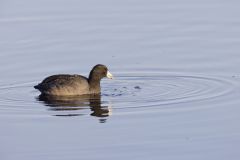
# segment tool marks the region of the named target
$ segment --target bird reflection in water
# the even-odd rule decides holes
[[[99,123],[105,123],[107,119],[106,118],[112,114],[111,106],[102,106],[101,99],[101,95],[91,95],[73,96],[69,97],[63,96],[53,96],[39,95],[38,100],[44,102],[45,105],[50,107],[50,110],[55,111],[62,111],[55,115],[56,116],[77,116],[86,115],[84,114],[75,113],[71,112],[69,115],[69,111],[82,110],[90,109],[91,111],[91,116],[100,117],[99,121],[101,122]]]

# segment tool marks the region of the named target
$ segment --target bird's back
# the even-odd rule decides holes
[[[78,95],[89,94],[89,85],[88,80],[86,77],[78,75],[58,74],[60,75],[56,75],[50,76],[46,78],[39,84],[33,87],[41,91],[43,94],[60,96],[71,95]]]

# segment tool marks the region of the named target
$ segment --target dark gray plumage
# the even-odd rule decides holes
[[[113,77],[105,65],[97,64],[99,65],[94,66],[90,73],[88,78],[85,77],[80,75],[76,75],[62,74],[50,76],[46,78],[39,84],[35,86],[34,87],[34,88],[39,90],[42,94],[48,95],[59,96],[73,96],[89,94],[100,94],[101,91],[100,84],[101,79],[105,77],[110,78],[112,79]]]

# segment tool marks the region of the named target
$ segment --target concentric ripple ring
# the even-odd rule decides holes
[[[120,112],[131,109],[135,112],[137,110],[151,110],[152,107],[160,109],[164,106],[174,105],[178,104],[198,102],[217,99],[232,92],[236,87],[231,79],[227,77],[188,75],[167,75],[159,73],[154,73],[150,74],[146,73],[131,74],[120,74],[116,76],[116,79],[111,81],[107,80],[103,80],[102,85],[101,105],[104,106],[111,104],[113,111]],[[9,108],[9,107],[16,110],[36,110],[32,106],[39,102],[36,99],[39,93],[31,87],[37,82],[27,82],[19,84],[0,85],[0,96],[1,110]],[[80,106],[84,109],[88,109],[88,106]]]

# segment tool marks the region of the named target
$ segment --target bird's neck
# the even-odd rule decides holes
[[[101,78],[99,77],[94,76],[90,76],[89,79],[89,86],[90,88],[89,89],[91,93],[99,94],[101,90],[100,86],[100,82]]]

